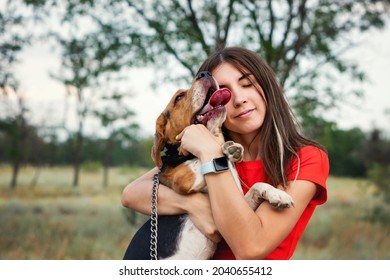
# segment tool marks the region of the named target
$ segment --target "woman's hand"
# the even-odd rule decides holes
[[[195,193],[188,196],[188,200],[186,204],[186,211],[194,225],[207,237],[214,242],[217,243],[221,241],[221,236],[218,231],[213,219],[210,202],[208,194],[202,193]]]
[[[190,153],[201,160],[203,162],[208,161],[216,157],[224,156],[220,145],[223,145],[223,140],[216,136],[212,135],[208,129],[203,125],[190,125],[183,130],[176,138],[179,141],[181,141],[181,144],[179,148],[179,153],[185,156]]]

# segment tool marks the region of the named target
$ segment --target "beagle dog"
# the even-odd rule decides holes
[[[223,139],[222,126],[226,118],[226,110],[225,106],[231,98],[231,92],[227,89],[219,89],[219,85],[209,72],[202,72],[194,79],[190,89],[177,91],[171,99],[167,106],[157,119],[155,136],[152,151],[152,157],[156,165],[161,171],[159,178],[161,183],[181,194],[188,194],[200,191],[206,191],[206,185],[204,177],[201,173],[201,161],[192,155],[186,156],[179,155],[178,150],[180,144],[175,137],[184,130],[184,128],[192,124],[204,124],[211,133]],[[187,215],[158,215],[158,240],[157,249],[158,259],[211,259],[217,246],[196,228]],[[254,211],[264,200],[268,200],[273,206],[281,208],[292,207],[293,199],[286,193],[266,183],[255,183],[244,197]],[[150,259],[150,219],[134,235],[124,255],[124,259]],[[223,144],[222,149],[228,160],[229,168],[235,179],[238,188],[242,191],[238,175],[233,163],[240,161],[243,155],[243,148],[240,144],[228,141]]]

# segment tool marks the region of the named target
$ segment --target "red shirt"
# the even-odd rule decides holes
[[[280,245],[272,252],[264,259],[290,259],[294,252],[298,242],[308,223],[317,205],[325,203],[327,199],[326,181],[329,171],[329,165],[328,158],[325,152],[313,146],[306,146],[298,151],[300,162],[300,169],[296,180],[305,180],[313,182],[317,185],[317,192],[306,208],[295,226],[290,233]],[[262,182],[271,183],[265,174],[261,160],[254,161],[243,161],[236,164],[237,171],[241,179],[247,186],[251,186],[257,182]],[[219,243],[216,253],[214,254],[213,259],[236,259],[225,241],[224,240]],[[292,165],[291,171],[287,176],[287,181],[294,181],[296,174],[299,160],[295,158]],[[247,191],[247,188],[243,188],[244,195]]]

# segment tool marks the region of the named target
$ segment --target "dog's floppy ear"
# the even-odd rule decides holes
[[[162,165],[161,154],[160,154],[166,143],[165,134],[165,127],[167,123],[167,119],[164,113],[161,113],[156,122],[156,128],[153,146],[152,149],[152,158],[157,167],[161,169]]]

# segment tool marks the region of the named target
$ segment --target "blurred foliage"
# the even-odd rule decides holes
[[[294,1],[286,0],[272,1],[240,0],[216,1],[98,0],[26,0],[22,1],[5,1],[0,12],[0,58],[2,63],[0,70],[1,107],[0,122],[0,163],[14,163],[15,184],[19,165],[31,164],[35,166],[74,164],[75,168],[86,162],[101,162],[105,171],[111,166],[132,165],[153,166],[150,154],[152,137],[140,136],[140,126],[134,122],[131,100],[131,92],[115,87],[119,82],[128,80],[121,71],[140,67],[153,67],[157,69],[156,84],[190,81],[203,60],[215,50],[231,45],[241,45],[256,51],[267,61],[274,70],[287,94],[306,135],[318,140],[328,149],[332,174],[359,177],[366,176],[374,164],[385,165],[389,155],[388,141],[378,136],[367,135],[358,128],[343,130],[324,118],[326,109],[336,106],[352,95],[361,96],[360,83],[366,81],[366,74],[353,61],[345,60],[342,54],[356,46],[356,34],[363,34],[373,29],[380,29],[385,27],[389,14],[389,0],[327,1]],[[62,82],[66,88],[67,98],[63,105],[66,109],[69,102],[75,102],[75,125],[70,126],[66,118],[57,123],[34,123],[26,101],[17,89],[17,75],[12,69],[18,61],[20,52],[36,40],[42,40],[60,49],[61,63],[58,71],[51,71],[51,76]],[[84,129],[90,120],[100,122],[99,132],[87,136]],[[353,82],[350,89],[336,87],[339,76],[346,77]]]
[[[71,147],[72,138],[61,141],[57,139],[52,139],[47,143],[44,139],[38,138],[36,134],[27,135],[26,142],[26,153],[23,159],[23,165],[31,165],[35,166],[40,165],[50,166],[63,165],[72,165],[72,145]],[[150,154],[153,141],[151,138],[138,138],[130,141],[125,141],[121,139],[115,140],[113,146],[111,153],[111,165],[116,166],[127,165],[131,166],[152,167],[153,163]],[[84,146],[85,152],[82,158],[82,162],[99,162],[102,167],[102,163],[104,152],[102,148],[105,144],[105,139],[92,138],[87,137],[84,142]],[[0,128],[0,164],[10,163],[12,159],[12,145],[14,144],[7,134],[2,133]],[[33,143],[33,137],[37,137],[35,141]]]
[[[368,173],[368,179],[376,185],[377,189],[376,194],[380,197],[383,202],[382,204],[373,207],[367,214],[366,219],[372,222],[376,223],[381,223],[386,225],[390,225],[390,167],[390,163],[387,163],[387,165],[383,165],[376,163],[369,168]]]
[[[126,222],[131,226],[133,226],[133,227],[143,223],[146,222],[149,217],[150,216],[140,214],[134,210],[127,208],[123,207],[122,209],[122,213]]]
[[[102,170],[102,163],[98,161],[86,161],[81,165],[81,169],[86,172],[91,173],[96,173]]]
[[[29,18],[25,15],[17,8],[19,3],[14,3],[17,1],[7,1],[7,4],[3,4],[4,8],[0,6],[0,62],[1,60],[0,69],[0,95],[9,95],[8,91],[17,89],[19,85],[19,81],[13,72],[15,63],[19,62],[20,55],[25,46],[28,46],[31,42],[31,35],[25,33],[25,31],[22,27],[28,23]]]
[[[368,177],[378,188],[378,190],[379,194],[383,196],[383,199],[385,203],[390,204],[390,164],[384,166],[376,163],[368,170]]]
[[[381,197],[383,204],[373,208],[372,213],[369,214],[370,220],[376,222],[378,221],[389,225],[390,209],[390,159],[390,140],[385,138],[382,132],[378,129],[374,129],[370,134],[365,144],[365,148],[362,152],[362,156],[365,160],[366,167],[368,170],[367,174],[369,180],[375,184],[377,188],[377,194]]]
[[[93,58],[103,63],[89,63],[90,74],[103,71],[119,69],[123,64],[130,67],[149,66],[157,68],[156,86],[167,81],[190,82],[203,60],[213,52],[226,46],[239,45],[249,48],[260,54],[274,70],[287,94],[294,102],[293,106],[299,107],[302,99],[310,100],[315,107],[330,108],[346,100],[353,95],[362,96],[360,83],[367,79],[365,72],[359,68],[357,62],[346,59],[343,55],[349,50],[358,44],[361,37],[356,35],[383,28],[389,18],[390,0],[307,1],[303,0],[296,1],[286,0],[271,1],[253,0],[198,1],[158,0],[48,0],[44,3],[40,0],[23,0],[27,5],[35,7],[36,15],[55,14],[61,22],[61,32],[50,26],[51,33],[58,37],[61,33],[61,41],[82,51],[84,55],[76,57],[80,64]],[[351,88],[337,87],[340,76],[345,77],[353,81]],[[166,69],[175,69],[174,76],[171,72]]]
[[[366,220],[372,223],[377,223],[381,224],[386,225],[388,226],[390,223],[390,211],[388,205],[386,208],[385,205],[378,205],[376,206],[375,206],[371,209],[366,212],[368,213],[364,216],[364,220]]]

